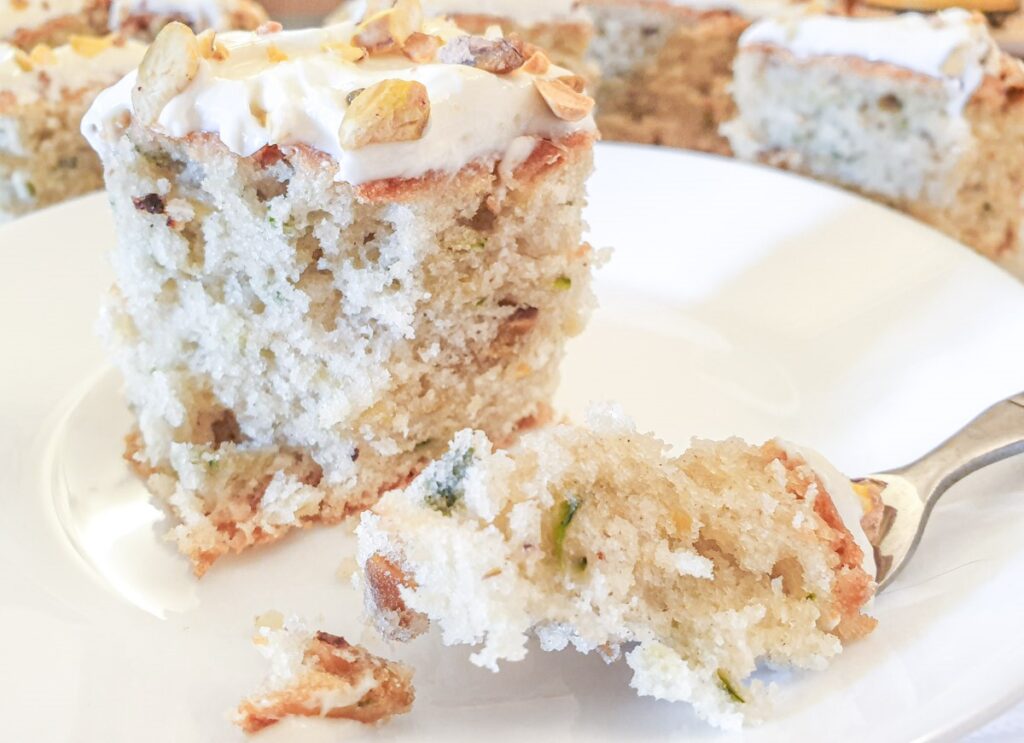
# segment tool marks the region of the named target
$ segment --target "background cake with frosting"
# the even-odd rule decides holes
[[[584,188],[596,132],[581,80],[510,39],[467,35],[447,22],[422,19],[417,3],[404,2],[366,21],[298,31],[196,35],[180,24],[166,26],[135,73],[99,96],[82,126],[102,159],[119,239],[112,258],[117,280],[104,314],[104,333],[139,428],[129,442],[129,458],[180,520],[174,537],[200,573],[222,554],[277,538],[295,526],[336,521],[373,503],[382,491],[405,482],[467,425],[482,429],[496,442],[508,442],[546,416],[566,338],[581,330],[590,306],[591,249],[581,241]]]
[[[593,30],[590,16],[579,0],[423,0],[422,7],[427,16],[446,16],[469,33],[484,34],[490,26],[497,25],[505,35],[515,34],[528,42],[541,47],[554,63],[591,79],[597,72],[585,59]],[[344,2],[329,16],[328,21],[359,20],[391,5],[390,0],[350,0]]]
[[[910,14],[862,19],[819,16],[764,20],[750,27],[741,39],[733,89],[739,115],[724,128],[737,156],[785,167],[853,189],[897,207],[938,228],[1024,278],[1021,226],[1024,181],[1018,156],[1024,135],[1024,66],[997,47],[982,16],[955,9],[929,15]]]

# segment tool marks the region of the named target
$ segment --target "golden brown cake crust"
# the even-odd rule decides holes
[[[287,717],[298,716],[353,720],[366,724],[382,722],[410,711],[415,697],[411,669],[401,664],[376,656],[360,646],[350,644],[342,637],[320,631],[309,642],[305,650],[302,674],[287,687],[251,697],[243,701],[236,714],[236,722],[246,733],[255,733]],[[362,691],[357,698],[335,706],[328,703],[333,694],[342,699],[353,686]]]

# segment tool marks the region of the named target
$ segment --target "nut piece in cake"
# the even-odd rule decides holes
[[[738,156],[795,170],[860,192],[922,219],[1024,279],[1024,238],[1022,232],[1024,189],[1016,156],[1024,142],[1024,64],[999,50],[981,16],[956,9],[929,15],[908,14],[878,18],[800,17],[788,21],[767,19],[752,25],[741,39],[733,90],[739,114],[723,128]]]
[[[747,679],[761,661],[812,669],[821,669],[849,642],[870,633],[876,622],[861,611],[874,592],[872,550],[860,526],[861,506],[848,481],[816,454],[776,440],[756,447],[737,440],[697,441],[679,457],[668,456],[665,443],[636,431],[617,408],[592,409],[588,426],[560,425],[528,432],[510,450],[496,450],[483,433],[466,430],[456,435],[447,452],[402,490],[391,491],[360,518],[358,556],[371,615],[386,636],[404,640],[434,622],[446,644],[475,644],[474,663],[498,671],[498,662],[524,659],[528,635],[537,635],[544,650],[597,651],[611,663],[624,650],[638,694],[691,703],[701,718],[731,729],[762,716],[763,688]]]
[[[528,58],[535,48],[542,48],[557,65],[579,74],[592,81],[596,79],[598,70],[585,57],[593,32],[593,26],[588,11],[576,0],[551,0],[545,3],[523,3],[518,0],[500,0],[483,5],[473,0],[466,0],[460,4],[447,1],[423,0],[422,7],[427,16],[445,15],[468,33],[476,35],[472,43],[468,37],[456,42],[457,49],[450,49],[451,61],[474,58],[480,60],[480,52],[471,52],[467,47],[494,40],[488,30],[499,26],[519,48],[512,48],[501,39],[487,51],[497,56],[478,65],[489,64],[508,72],[523,63],[517,56],[523,53],[523,41],[528,52],[524,56]],[[388,0],[343,0],[326,21],[330,24],[351,20],[374,24],[381,29],[380,17],[393,4]]]
[[[518,70],[500,73],[435,58],[416,63],[404,48],[353,54],[357,25],[350,23],[319,29],[224,33],[200,41],[184,26],[168,26],[139,71],[99,97],[83,128],[102,157],[119,239],[113,255],[116,283],[103,312],[102,331],[138,425],[128,454],[152,492],[178,516],[172,535],[200,574],[222,555],[279,538],[295,527],[336,522],[374,503],[381,491],[405,484],[462,427],[481,429],[495,442],[506,443],[546,415],[567,339],[582,330],[592,303],[590,279],[595,253],[582,243],[582,211],[596,130],[591,116],[558,117],[536,90],[538,75]],[[446,44],[467,36],[449,22],[427,19],[404,28],[407,44],[417,33]],[[553,81],[570,73],[553,65],[542,74]]]
[[[354,720],[363,723],[378,723],[410,711],[415,696],[412,684],[412,670],[404,665],[376,656],[360,646],[350,644],[342,637],[321,631],[311,632],[296,616],[285,619],[277,612],[268,612],[258,619],[254,642],[259,650],[270,662],[271,669],[261,691],[241,703],[234,716],[235,723],[248,733],[255,733],[288,717],[315,717]]]

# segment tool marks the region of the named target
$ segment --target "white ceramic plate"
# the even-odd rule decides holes
[[[589,399],[618,399],[645,427],[682,446],[691,435],[765,438],[777,434],[814,445],[853,475],[910,461],[988,404],[1024,387],[1024,287],[945,237],[878,206],[801,179],[724,160],[662,150],[601,145],[591,192],[592,243],[617,249],[598,282],[603,305],[566,361],[560,404],[578,414]],[[102,195],[28,217],[0,230],[0,515],[0,738],[12,741],[228,741],[241,739],[224,714],[259,684],[265,665],[249,643],[253,616],[271,608],[305,615],[327,630],[388,650],[361,629],[359,597],[335,573],[353,546],[347,527],[312,530],[237,559],[226,559],[199,583],[161,535],[167,526],[119,457],[129,418],[91,330],[98,301],[110,280],[103,254],[114,238]],[[1024,462],[1009,462],[963,484],[940,505],[917,559],[875,606],[881,624],[871,638],[852,646],[824,674],[777,674],[780,685],[774,720],[745,734],[745,741],[902,741],[959,736],[1024,695]],[[535,652],[496,675],[470,666],[466,648],[439,648],[434,637],[391,651],[417,666],[418,698],[414,713],[378,729],[321,721],[286,722],[260,735],[261,742],[412,738],[428,740],[732,740],[694,719],[688,708],[634,697],[625,665],[607,667],[596,657]]]

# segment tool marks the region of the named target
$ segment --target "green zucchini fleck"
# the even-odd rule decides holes
[[[745,699],[740,695],[731,681],[723,670],[719,669],[717,673],[718,678],[723,689],[730,697],[734,701],[738,703],[745,703]]]
[[[580,505],[580,501],[574,496],[570,495],[561,503],[558,518],[556,522],[553,536],[554,546],[554,554],[560,563],[563,558],[563,548],[568,528],[574,517]]]
[[[450,475],[445,477],[437,476],[430,485],[431,491],[427,494],[425,501],[427,505],[447,516],[451,514],[452,510],[460,501],[464,494],[463,481],[469,468],[473,461],[475,450],[471,447],[459,454],[446,455],[445,459],[453,460],[451,466]]]

